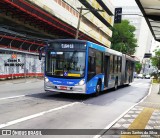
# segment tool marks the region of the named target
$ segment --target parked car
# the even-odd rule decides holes
[[[151,76],[149,74],[145,76],[146,79],[150,79]]]
[[[139,78],[143,79],[144,78],[143,74],[139,74],[138,73],[137,78]]]
[[[137,78],[137,74],[138,75],[135,71],[134,73],[134,78]]]

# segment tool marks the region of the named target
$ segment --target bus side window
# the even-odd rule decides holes
[[[117,56],[114,56],[114,73],[117,73]]]
[[[90,61],[90,70],[89,71],[91,72],[95,72],[95,57],[89,57]]]
[[[88,81],[96,75],[96,50],[92,48],[89,48],[89,52],[88,61],[88,76],[87,74]]]
[[[121,72],[122,64],[122,57],[119,57],[119,72]]]
[[[90,80],[94,75],[95,77],[96,72],[95,74],[95,57],[93,57],[89,56],[88,61],[88,80]]]
[[[99,74],[103,72],[103,63],[102,60],[103,62],[102,52],[96,51],[96,74]]]
[[[113,72],[113,66],[114,68],[113,63],[113,55],[111,55],[110,58],[110,74],[114,73]]]
[[[121,63],[122,65],[121,57],[118,57],[117,60],[118,65],[117,72],[120,73],[121,71]]]
[[[117,55],[117,73],[119,73],[119,57]]]

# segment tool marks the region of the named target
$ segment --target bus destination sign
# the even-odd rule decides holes
[[[68,51],[81,50],[79,51],[83,50],[82,51],[86,49],[86,47],[85,43],[50,43],[48,49],[58,51]]]
[[[64,49],[73,49],[74,48],[74,44],[61,44],[61,48]]]

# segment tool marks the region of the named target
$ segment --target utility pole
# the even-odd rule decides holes
[[[77,28],[76,35],[75,39],[78,39],[79,33],[80,23],[82,16],[82,8],[83,10],[82,6],[81,6],[79,15]]]
[[[75,39],[78,39],[79,35],[80,24],[82,16],[86,15],[87,14],[91,11],[96,11],[105,12],[103,10],[91,8],[84,8],[81,6],[81,8],[77,8],[81,10],[80,11],[79,15],[77,28],[76,33]],[[89,10],[89,11],[85,13],[82,15],[82,10]]]

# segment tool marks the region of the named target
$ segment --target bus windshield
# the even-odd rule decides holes
[[[46,75],[56,77],[63,77],[67,78],[76,77],[84,77],[85,69],[85,52],[71,51],[72,52],[67,51],[59,52],[55,52],[51,50],[49,51],[47,51],[46,58]]]

